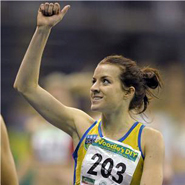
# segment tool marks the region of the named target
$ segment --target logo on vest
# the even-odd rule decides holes
[[[105,139],[101,138],[101,139],[96,141],[96,142],[93,143],[94,146],[97,146],[103,149],[116,153],[126,158],[135,162],[136,159],[138,155],[138,153],[130,148],[114,143]]]
[[[85,144],[84,144],[86,151],[90,145],[95,142],[96,139],[98,135],[94,135],[96,134],[92,135],[87,135],[85,140]]]

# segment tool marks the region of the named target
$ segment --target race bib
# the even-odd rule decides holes
[[[135,150],[131,147],[129,145],[103,137],[104,138],[99,138],[93,143],[89,146],[86,154],[82,164],[81,175],[81,185],[130,185],[131,181],[137,165],[141,156],[141,155],[140,151],[136,150]]]

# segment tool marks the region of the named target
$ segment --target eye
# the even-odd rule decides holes
[[[93,78],[92,80],[92,84],[94,84],[96,81],[97,80]]]
[[[106,85],[110,84],[110,81],[108,79],[104,79],[102,80],[104,85]]]

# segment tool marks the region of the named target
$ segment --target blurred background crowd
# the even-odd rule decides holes
[[[146,114],[137,118],[146,123],[146,125],[159,129],[163,134],[165,142],[165,152],[164,185],[185,185],[185,84],[185,2],[181,1],[160,2],[154,1],[69,1],[60,2],[61,6],[70,4],[71,8],[62,22],[54,28],[50,37],[44,53],[40,76],[40,84],[60,101],[69,106],[77,107],[91,114],[95,119],[100,116],[90,111],[89,89],[91,85],[91,80],[94,69],[99,61],[106,56],[113,54],[121,54],[136,61],[141,67],[145,66],[149,66],[158,68],[162,76],[164,85],[162,91],[156,92],[156,94],[159,98],[152,102]],[[43,1],[1,1],[1,112],[5,120],[9,135],[11,149],[14,157],[20,185],[68,185],[72,184],[73,168],[73,160],[71,155],[74,149],[71,139],[68,135],[50,125],[33,110],[28,104],[13,88],[13,83],[20,64],[26,50],[36,27],[36,19],[38,7]]]

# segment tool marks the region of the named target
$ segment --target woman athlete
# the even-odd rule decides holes
[[[90,93],[91,101],[91,110],[101,112],[101,119],[97,121],[82,111],[75,108],[68,107],[58,101],[38,84],[41,60],[45,46],[52,28],[63,19],[70,6],[66,5],[61,11],[59,3],[46,3],[40,5],[37,18],[37,27],[23,60],[15,81],[14,86],[37,111],[50,123],[69,134],[72,138],[76,148],[73,156],[75,161],[74,180],[74,185],[84,184],[105,185],[103,184],[124,185],[161,185],[163,177],[163,169],[164,147],[162,135],[157,131],[151,128],[146,127],[141,123],[137,122],[132,118],[130,113],[134,111],[138,113],[144,112],[147,107],[151,93],[149,89],[154,89],[160,86],[161,82],[157,70],[149,68],[141,69],[131,60],[118,55],[106,57],[99,63],[94,72]]]

